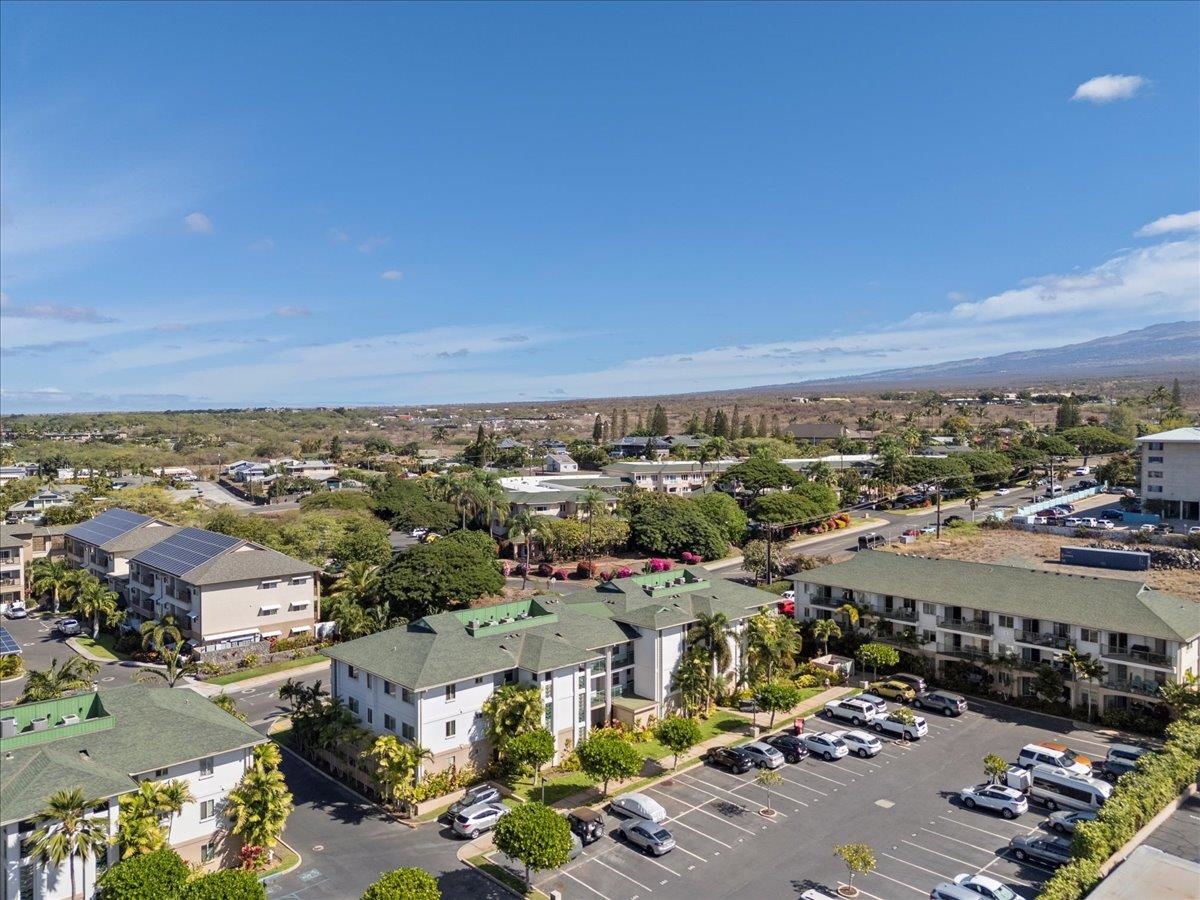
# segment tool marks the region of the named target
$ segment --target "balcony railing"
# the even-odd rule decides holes
[[[832,609],[836,609],[848,602],[837,598],[820,595],[817,595],[810,598],[810,604],[816,606]]]
[[[971,647],[955,647],[951,645],[938,645],[936,652],[940,654],[952,656],[957,658],[985,662],[989,662],[992,658],[991,654],[979,648]]]
[[[1113,678],[1101,683],[1105,688],[1148,696],[1158,696],[1161,685],[1153,680]]]
[[[910,622],[916,622],[919,618],[919,614],[916,609],[911,609],[902,607],[898,607],[890,610],[884,610],[876,611],[875,614],[886,619],[896,620]]]
[[[937,620],[937,625],[942,628],[979,634],[993,635],[994,626],[990,623],[974,619],[950,618],[941,618]]]
[[[1125,649],[1101,645],[1101,656],[1105,658],[1162,667],[1172,667],[1172,661],[1169,656],[1149,651],[1130,649]]]
[[[630,666],[634,664],[634,654],[631,652],[612,656],[612,668],[615,669]]]
[[[1022,643],[1032,644],[1043,647],[1049,647],[1057,649],[1067,649],[1070,645],[1070,639],[1051,633],[1017,630],[1015,634],[1015,640]]]

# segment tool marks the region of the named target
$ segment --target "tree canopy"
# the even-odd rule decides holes
[[[630,546],[649,555],[678,557],[684,552],[692,552],[706,559],[719,559],[725,556],[729,544],[724,534],[704,516],[700,509],[684,498],[674,495],[643,491],[624,497],[621,502],[630,524]]]
[[[755,496],[769,489],[777,490],[799,484],[804,479],[798,473],[776,461],[765,456],[753,456],[745,461],[732,466],[721,475],[719,482],[723,487],[737,485],[745,492]]]
[[[719,532],[729,543],[740,544],[745,536],[748,520],[745,513],[733,498],[722,492],[713,491],[692,496],[689,501]]]
[[[497,823],[495,830],[495,843],[497,848],[508,856],[525,864],[527,885],[530,870],[542,870],[560,867],[567,862],[572,845],[570,827],[565,817],[549,807],[537,802],[528,802],[515,807]]]
[[[597,731],[578,744],[576,750],[582,770],[586,775],[595,780],[603,781],[603,794],[607,795],[610,780],[614,778],[620,779],[633,777],[641,770],[642,758],[637,749],[623,739],[621,735],[606,731]]]
[[[442,894],[436,880],[433,876],[421,869],[413,867],[402,867],[385,873],[367,888],[360,900],[441,900]]]
[[[484,533],[459,531],[433,542],[414,546],[388,566],[381,578],[381,595],[389,604],[393,615],[413,620],[446,610],[457,604],[465,604],[485,595],[500,593],[505,582],[498,568],[494,543]]]

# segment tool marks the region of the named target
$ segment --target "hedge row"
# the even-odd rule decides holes
[[[1085,896],[1100,879],[1100,867],[1156,815],[1197,779],[1200,768],[1200,715],[1193,713],[1167,727],[1167,742],[1161,751],[1146,754],[1139,760],[1135,770],[1121,777],[1111,795],[1092,822],[1081,823],[1076,830],[1072,845],[1073,861],[1062,867],[1043,886],[1038,900],[1076,900]]]

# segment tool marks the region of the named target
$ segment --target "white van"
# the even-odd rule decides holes
[[[1063,745],[1037,744],[1028,744],[1022,748],[1018,757],[1017,764],[1025,769],[1041,765],[1080,776],[1090,775],[1093,767],[1090,759],[1078,755]]]
[[[1112,785],[1100,779],[1087,776],[1073,775],[1063,770],[1037,764],[1027,772],[1029,783],[1026,793],[1031,800],[1036,800],[1051,810],[1068,809],[1091,811],[1097,810],[1109,797],[1113,789]]]

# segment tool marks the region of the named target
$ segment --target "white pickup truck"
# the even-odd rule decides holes
[[[873,705],[863,700],[852,698],[848,699],[831,701],[825,705],[824,713],[827,718],[847,721],[857,727],[871,724],[876,720],[877,712]]]
[[[916,740],[924,736],[929,732],[925,719],[916,715],[912,724],[907,724],[896,719],[892,713],[885,717],[879,717],[874,720],[873,727],[876,732],[910,740]]]

